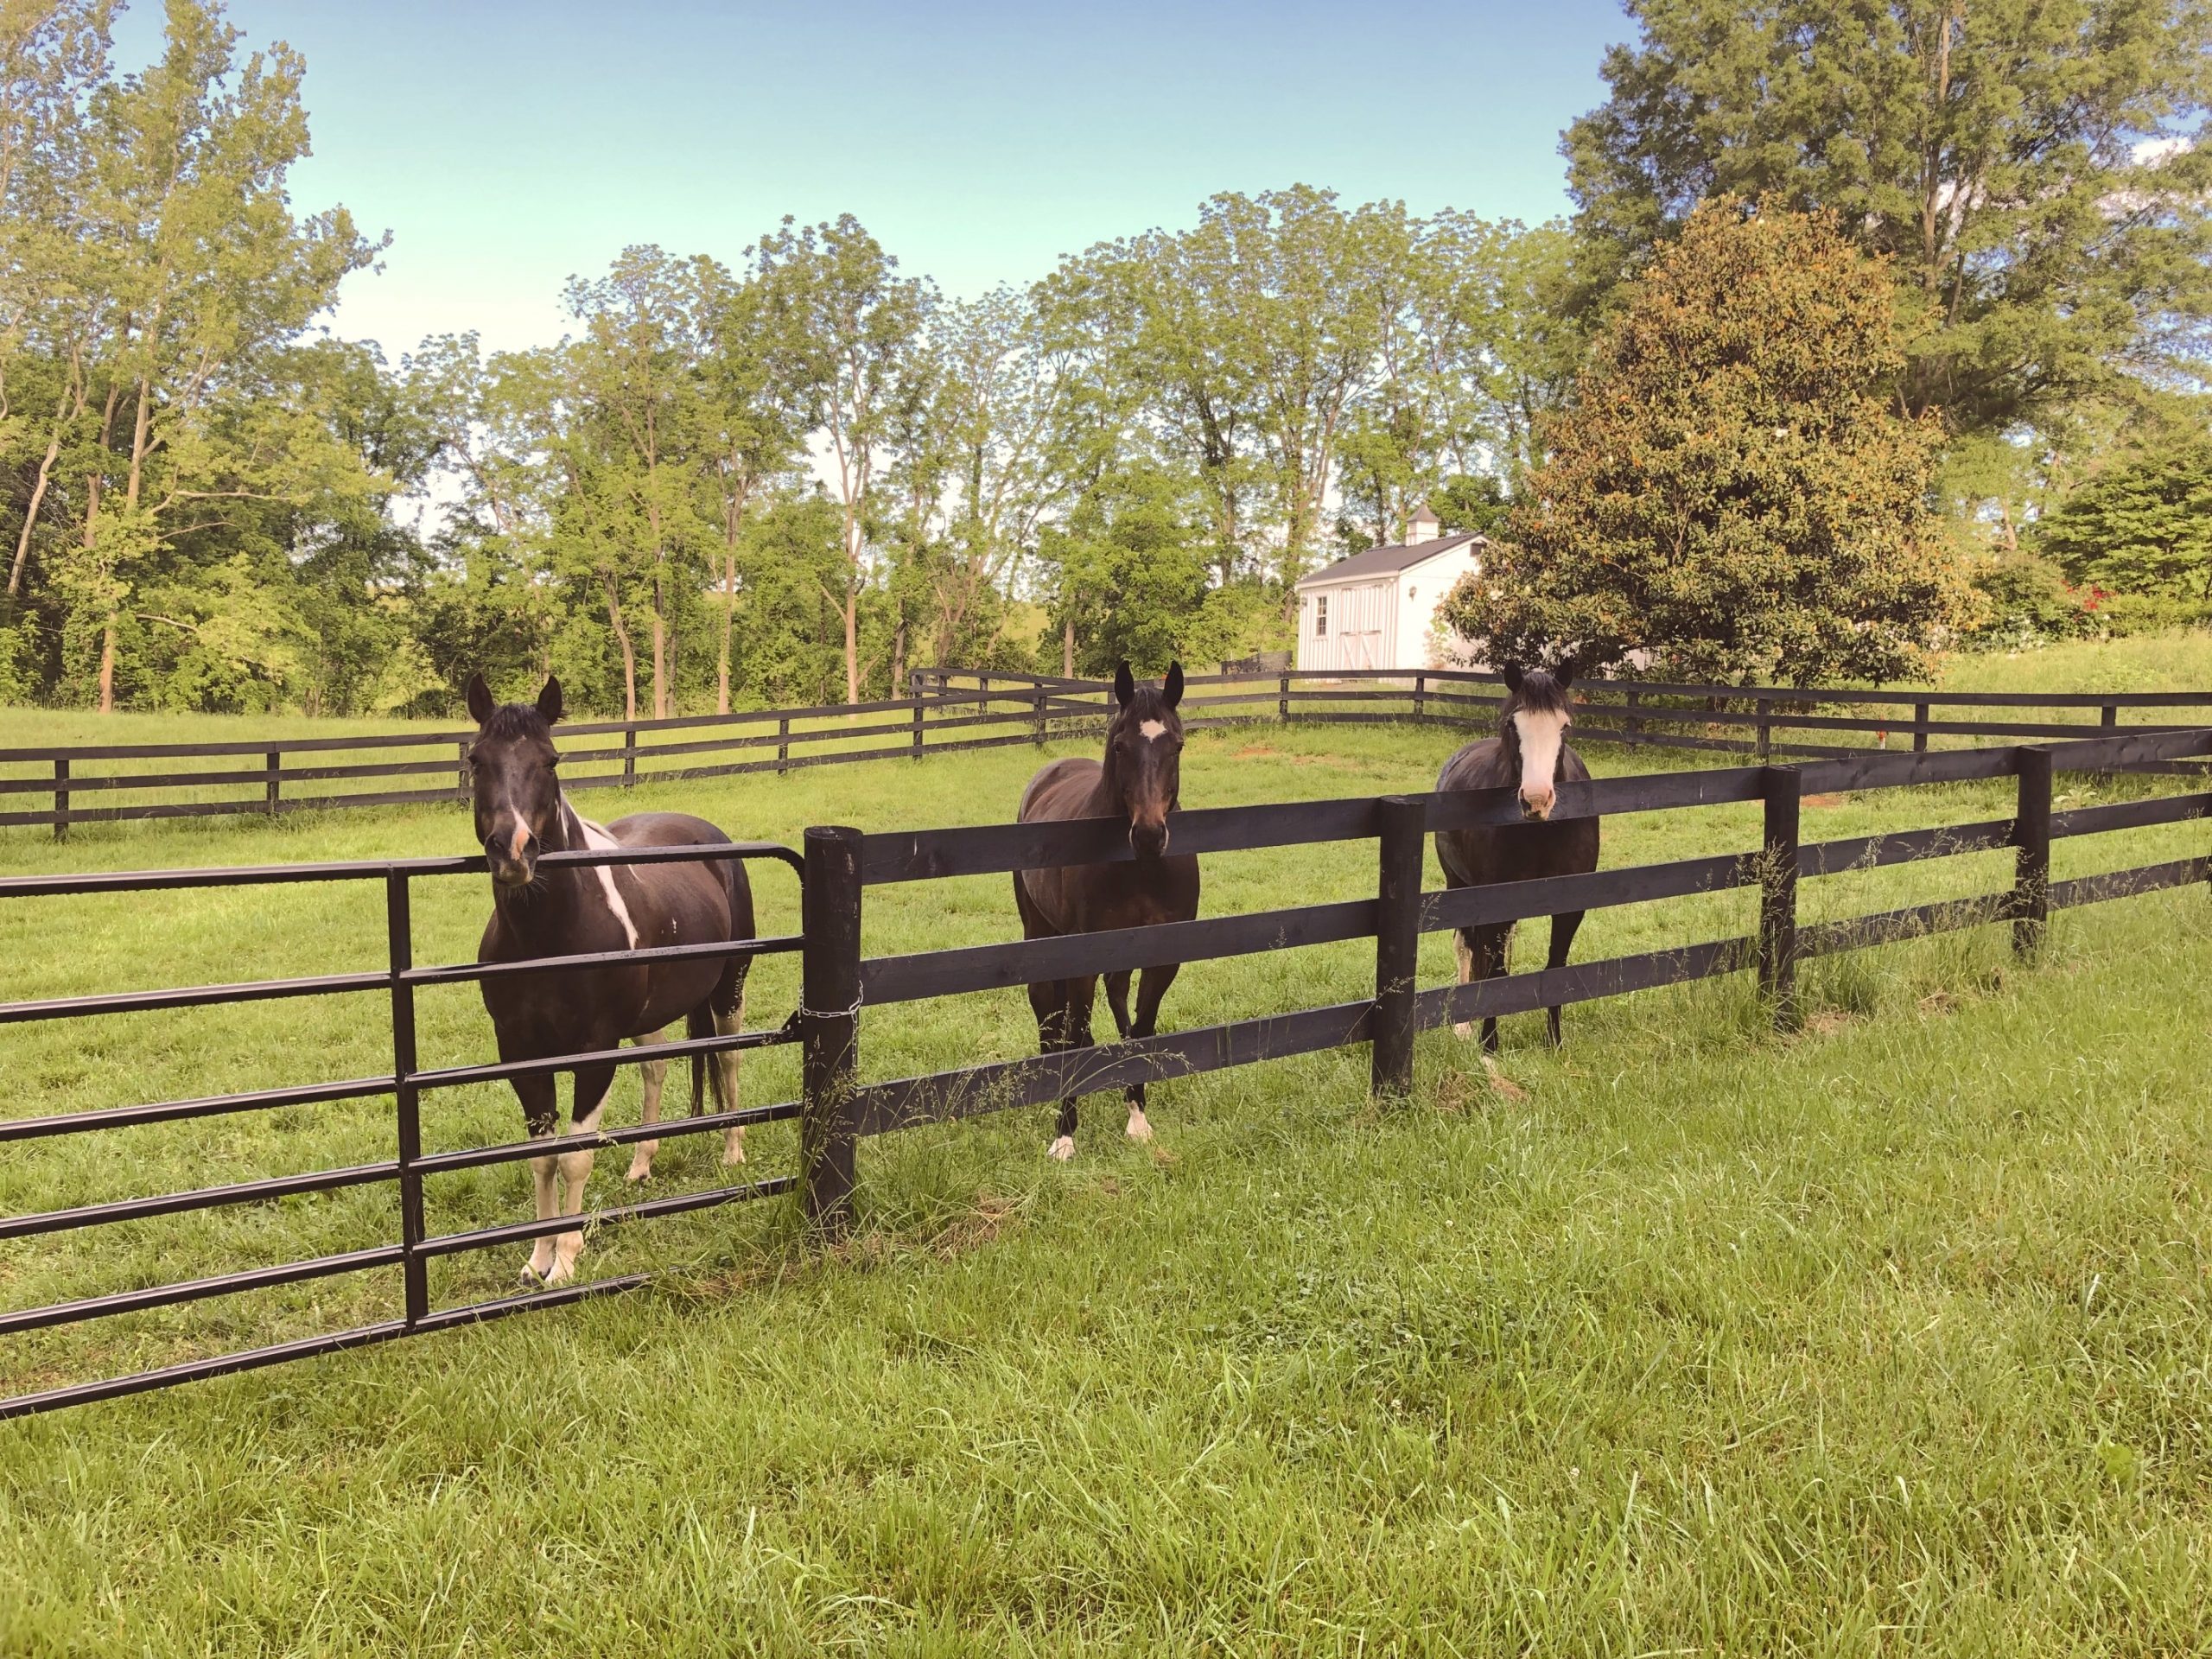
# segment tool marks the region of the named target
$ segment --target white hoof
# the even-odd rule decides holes
[[[544,1279],[544,1285],[550,1288],[568,1281],[575,1277],[575,1263],[572,1260],[557,1260]]]
[[[545,1282],[534,1262],[526,1260],[520,1271],[518,1282],[522,1288],[528,1289],[540,1287]]]
[[[1128,1138],[1136,1141],[1150,1141],[1153,1137],[1153,1133],[1144,1113],[1141,1109],[1132,1109],[1128,1119],[1125,1132]]]
[[[746,1160],[743,1141],[744,1132],[741,1128],[727,1132],[721,1160],[724,1166],[742,1165]]]
[[[1048,1156],[1057,1160],[1066,1161],[1071,1159],[1074,1154],[1074,1144],[1071,1135],[1061,1135],[1052,1141],[1048,1148]]]
[[[625,1180],[632,1183],[641,1183],[649,1179],[652,1174],[652,1164],[649,1159],[640,1157],[635,1159],[626,1173]]]

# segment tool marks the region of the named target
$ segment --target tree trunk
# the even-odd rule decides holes
[[[1075,632],[1071,609],[1064,620],[1062,644],[1062,674],[1064,678],[1073,678],[1075,671]]]
[[[902,618],[895,626],[891,652],[889,695],[896,698],[906,678],[906,641],[907,629],[906,620]]]
[[[610,626],[616,638],[623,657],[625,680],[625,720],[634,721],[637,715],[637,668],[633,644],[623,620],[615,583],[612,575],[603,577]]]
[[[861,700],[857,650],[857,602],[861,583],[860,531],[855,507],[849,504],[845,507],[844,541],[849,566],[847,590],[843,610],[844,639],[843,645],[848,704],[856,703]]]
[[[726,550],[723,587],[724,611],[721,632],[718,672],[717,714],[728,714],[731,710],[731,658],[736,578],[736,561],[734,550]]]
[[[660,719],[669,718],[667,671],[668,628],[665,619],[664,588],[661,572],[658,567],[654,577],[652,626],[653,718]]]

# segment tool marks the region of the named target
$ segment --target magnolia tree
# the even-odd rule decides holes
[[[1902,362],[1887,270],[1847,242],[1831,219],[1719,202],[1704,207],[1626,294],[1619,311],[1599,335],[1570,406],[1539,428],[1544,461],[1529,478],[1485,570],[1462,582],[1445,604],[1446,620],[1499,660],[1573,657],[1588,670],[1616,664],[1641,649],[1667,672],[1730,683],[1893,680],[1925,671],[1927,652],[1972,620],[1975,603],[1932,506],[1931,482],[1942,439],[1934,417],[1904,418],[1884,393]]]

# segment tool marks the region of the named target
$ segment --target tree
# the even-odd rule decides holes
[[[238,504],[304,499],[326,489],[366,486],[365,475],[313,412],[258,394],[255,359],[288,343],[375,252],[342,208],[296,220],[284,187],[289,167],[308,152],[299,55],[281,46],[237,61],[238,35],[205,0],[170,0],[163,56],[141,77],[99,86],[92,101],[93,155],[87,177],[99,275],[118,321],[96,374],[97,423],[76,450],[85,482],[79,543],[60,561],[79,637],[97,638],[97,704],[104,713],[115,706],[117,653],[135,570],[188,528],[220,520]]]
[[[2212,601],[2212,440],[2200,435],[2194,440],[2109,467],[2076,489],[2061,507],[2039,522],[2031,537],[2037,550],[2056,562],[2074,582],[2094,584],[2114,593]]]
[[[896,263],[849,213],[833,222],[798,229],[791,219],[760,245],[756,262],[766,302],[792,348],[810,423],[825,443],[842,508],[844,564],[840,593],[847,702],[861,701],[860,597],[868,578],[866,530],[872,492],[887,460],[887,436],[896,410],[924,366],[918,347],[935,302],[935,291],[925,280],[897,276]]]
[[[1563,143],[1582,231],[1626,268],[1672,233],[1700,200],[1732,194],[1833,212],[1863,248],[1891,257],[1908,346],[1891,382],[1909,413],[1942,410],[1954,431],[2001,431],[2088,395],[2127,395],[2137,377],[2190,378],[2202,369],[2212,302],[2212,231],[2206,216],[2212,170],[2204,109],[2212,86],[2212,9],[2108,0],[1888,0],[1849,10],[1808,0],[1753,8],[1738,0],[1629,0],[1643,39],[1606,54],[1607,102],[1569,127]]]
[[[1731,683],[1818,683],[1846,677],[1889,681],[1924,669],[1928,648],[1971,620],[1974,604],[1929,499],[1941,436],[1932,417],[1903,418],[1887,404],[1885,389],[1902,362],[1888,270],[1846,241],[1834,219],[1723,202],[1700,208],[1645,275],[1630,285],[1618,314],[1599,334],[1570,408],[1546,422],[1540,435],[1548,457],[1516,503],[1510,541],[1447,599],[1445,615],[1465,635],[1490,639],[1493,661],[1573,656],[1591,667],[1619,663],[1632,650],[1650,651],[1669,674]]]
[[[1123,658],[1152,672],[1175,658],[1198,620],[1209,594],[1209,550],[1202,489],[1154,464],[1139,463],[1108,474],[1076,505],[1065,527],[1048,528],[1042,537],[1039,558],[1051,573],[1055,610],[1074,620],[1077,672],[1107,673]]]

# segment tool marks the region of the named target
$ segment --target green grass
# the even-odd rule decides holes
[[[1415,1102],[1374,1109],[1362,1050],[1186,1080],[1155,1090],[1154,1148],[1123,1142],[1115,1102],[1090,1100],[1075,1164],[1047,1165],[1046,1108],[864,1143],[860,1236],[830,1261],[804,1254],[780,1203],[595,1235],[588,1274],[671,1266],[664,1289],[0,1428],[0,1653],[1430,1652],[2199,1652],[2212,1639],[2203,1170],[2212,1120],[2193,1059],[2212,1001],[2212,934],[2204,895],[2186,892],[2063,914],[2040,963],[2017,969],[1995,927],[1812,965],[1805,1035],[1768,1035],[1742,976],[1571,1009],[1564,1054],[1542,1047],[1539,1016],[1509,1021],[1502,1083],[1446,1033],[1423,1039]],[[372,889],[302,888],[0,905],[8,997],[377,966],[382,931]],[[389,1066],[385,1008],[370,997],[0,1029],[15,1114],[371,1073]],[[0,1211],[20,1211],[390,1155],[389,1107],[371,1102],[10,1148],[0,1165]],[[397,1226],[387,1192],[363,1192],[0,1246],[0,1299],[12,1307],[386,1240]],[[1038,755],[1020,749],[641,791],[624,806],[684,803],[742,836],[1003,819]],[[464,849],[466,820],[448,809],[88,830],[64,849],[21,832],[1,842],[12,871],[379,856]],[[397,1285],[372,1274],[0,1344],[7,1390],[388,1316]],[[1422,788],[1452,741],[1437,731],[1206,733],[1185,760],[1191,806]],[[1166,1005],[1171,1028],[1363,995],[1373,950],[1347,944],[1190,967]],[[881,1077],[1029,1052],[1027,1001],[1014,992],[869,1012],[862,1075]],[[1007,938],[1017,931],[1004,876],[871,890],[864,932],[870,954]],[[1371,893],[1371,844],[1210,857],[1208,915]],[[2005,815],[2009,788],[1970,785],[1808,802],[1808,839]],[[1753,901],[1741,893],[1593,914],[1578,961],[1749,931]],[[1808,882],[1808,918],[2002,887],[2003,854]],[[1607,867],[1751,846],[1751,805],[1608,820]],[[418,960],[466,958],[487,907],[480,880],[426,883],[416,899]],[[526,1177],[512,1166],[437,1184],[430,1224],[450,1230],[527,1215]],[[2198,825],[2061,843],[2060,877],[2200,850]],[[424,1064],[486,1058],[489,1033],[472,989],[425,995]],[[489,1088],[438,1098],[428,1116],[435,1147],[514,1138],[512,1096]],[[441,1300],[504,1293],[519,1249],[447,1267]],[[721,1179],[698,1141],[664,1146],[660,1192]],[[776,959],[755,976],[754,1024],[789,1011],[795,969]],[[748,1061],[747,1100],[789,1097],[791,1055]],[[763,868],[764,925],[793,924],[792,881]],[[790,1168],[791,1135],[755,1133],[755,1169]],[[620,1202],[620,1156],[594,1176],[594,1202]],[[1426,942],[1424,983],[1451,976],[1443,936]],[[1603,773],[1667,762],[1599,750]],[[610,1116],[633,1122],[637,1084],[623,1081]]]

